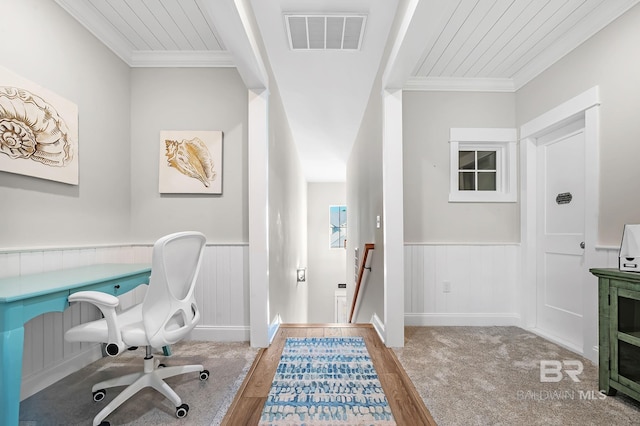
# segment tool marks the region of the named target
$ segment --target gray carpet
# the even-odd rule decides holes
[[[172,345],[172,357],[157,355],[166,365],[201,364],[210,371],[210,379],[201,383],[196,372],[167,379],[168,383],[191,408],[186,419],[176,419],[173,404],[153,389],[144,389],[105,419],[113,426],[118,425],[215,425],[220,423],[257,353],[257,349],[251,347],[246,343],[191,342]],[[101,402],[93,402],[91,388],[94,383],[116,376],[138,371],[143,367],[144,347],[134,351],[129,351],[116,358],[104,358],[76,372],[21,402],[20,409],[20,426],[91,425],[93,418],[122,388],[107,389],[107,397]]]
[[[621,395],[600,399],[597,366],[587,360],[544,339],[516,327],[405,327],[405,347],[394,350],[436,422],[441,426],[462,425],[640,425],[640,404],[630,398]],[[580,360],[585,370],[578,376],[579,383],[566,376],[558,383],[540,382],[540,360]]]

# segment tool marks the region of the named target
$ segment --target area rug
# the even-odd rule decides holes
[[[333,338],[287,338],[261,418],[259,426],[327,425],[339,426],[354,425],[378,425],[385,426],[396,425],[386,398],[362,337],[337,337]]]

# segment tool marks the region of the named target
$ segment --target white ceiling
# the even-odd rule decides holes
[[[308,181],[343,181],[346,176],[346,164],[377,74],[383,66],[386,84],[410,90],[474,90],[515,91],[634,5],[640,0],[267,0],[54,0],[131,66],[236,66],[248,88],[267,84],[264,70],[268,65],[272,69]],[[366,15],[366,22],[359,49],[290,49],[285,17],[289,15]],[[394,43],[390,64],[381,64],[387,42]],[[261,42],[265,46],[267,65],[256,54]],[[394,18],[402,23],[393,38],[389,41]]]

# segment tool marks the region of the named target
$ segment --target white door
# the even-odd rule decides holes
[[[584,270],[585,172],[584,125],[579,122],[538,140],[538,149],[537,162],[538,166],[537,261],[537,315],[536,328],[543,334],[582,353],[583,347],[583,305],[582,278]]]

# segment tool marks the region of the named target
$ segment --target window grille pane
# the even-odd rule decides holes
[[[475,191],[475,172],[459,172],[459,190],[468,190]]]
[[[478,170],[496,170],[496,151],[477,151],[478,165]]]
[[[346,206],[330,206],[330,223],[331,233],[330,246],[333,248],[340,248],[345,247],[347,234],[347,219]]]
[[[478,172],[478,190],[483,191],[496,191],[496,172]]]
[[[459,170],[476,170],[475,155],[475,151],[459,151]]]

